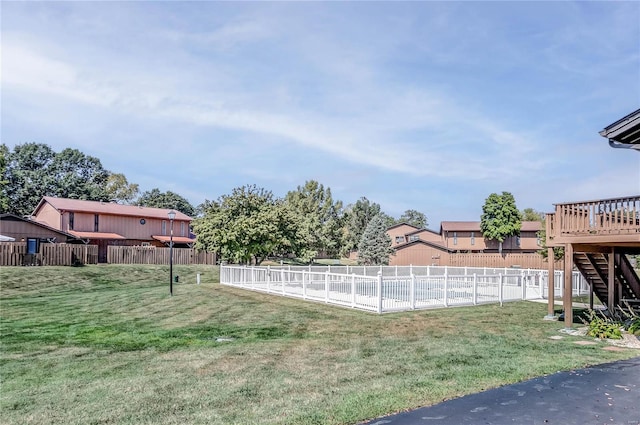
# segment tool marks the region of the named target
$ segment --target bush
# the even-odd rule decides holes
[[[592,310],[589,312],[588,323],[584,323],[588,325],[588,330],[587,335],[602,339],[622,339],[621,327],[622,329],[622,323],[614,319],[606,317],[602,314],[598,314],[598,312]]]

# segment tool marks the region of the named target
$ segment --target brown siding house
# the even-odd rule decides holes
[[[163,246],[169,243],[171,229],[168,215],[169,209],[122,205],[115,203],[67,199],[63,198],[44,197],[37,206],[32,215],[33,220],[53,228],[70,234],[90,244],[98,245],[99,253],[99,262],[106,262],[107,245],[144,245]],[[173,238],[174,246],[189,246],[196,241],[189,229],[192,218],[176,210],[176,216],[173,222]]]
[[[390,265],[449,265],[450,255],[457,253],[498,253],[498,241],[484,239],[480,227],[480,222],[452,221],[441,222],[440,233],[429,229],[419,229],[405,223],[390,227],[387,231],[392,240],[392,246],[395,250],[395,254],[390,257]],[[541,223],[536,221],[526,221],[522,223],[520,236],[508,238],[503,242],[503,253],[516,254],[523,254],[536,253],[541,247],[537,233],[541,228]]]

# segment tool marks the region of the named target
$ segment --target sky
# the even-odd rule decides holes
[[[110,2],[0,2],[1,35],[1,142],[10,147],[29,142],[46,143],[58,152],[69,147],[99,158],[105,168],[148,190],[174,191],[195,205],[215,199],[243,185],[256,184],[280,197],[313,179],[332,190],[333,197],[347,205],[364,196],[396,218],[410,208],[426,214],[431,229],[444,220],[479,220],[484,202],[491,193],[512,192],[518,207],[551,213],[554,203],[640,195],[640,152],[612,148],[597,132],[640,107],[640,2]]]

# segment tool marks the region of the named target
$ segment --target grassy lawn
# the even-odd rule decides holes
[[[564,324],[544,321],[547,305],[527,302],[390,314],[382,316],[219,286],[217,268],[209,266],[175,266],[180,281],[169,298],[167,266],[110,266],[18,268],[0,268],[1,368],[0,423],[13,424],[351,424],[388,413],[424,405],[553,372],[636,356],[638,351],[609,352],[605,343],[585,347],[574,344],[579,337],[550,340]],[[195,273],[202,272],[202,285],[195,285]]]

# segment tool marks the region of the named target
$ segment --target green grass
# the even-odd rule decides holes
[[[109,266],[18,268],[0,268],[0,361],[2,384],[0,395],[0,424],[351,424],[381,415],[424,405],[553,372],[636,356],[638,351],[613,352],[602,350],[606,343],[586,347],[573,344],[579,337],[550,340],[564,324],[543,321],[547,305],[527,302],[379,315],[372,314],[219,286],[216,266],[176,266],[181,283],[174,285],[174,297],[169,297],[168,266]],[[202,273],[202,285],[195,285],[195,273]],[[216,338],[233,338],[232,342],[219,342]]]

